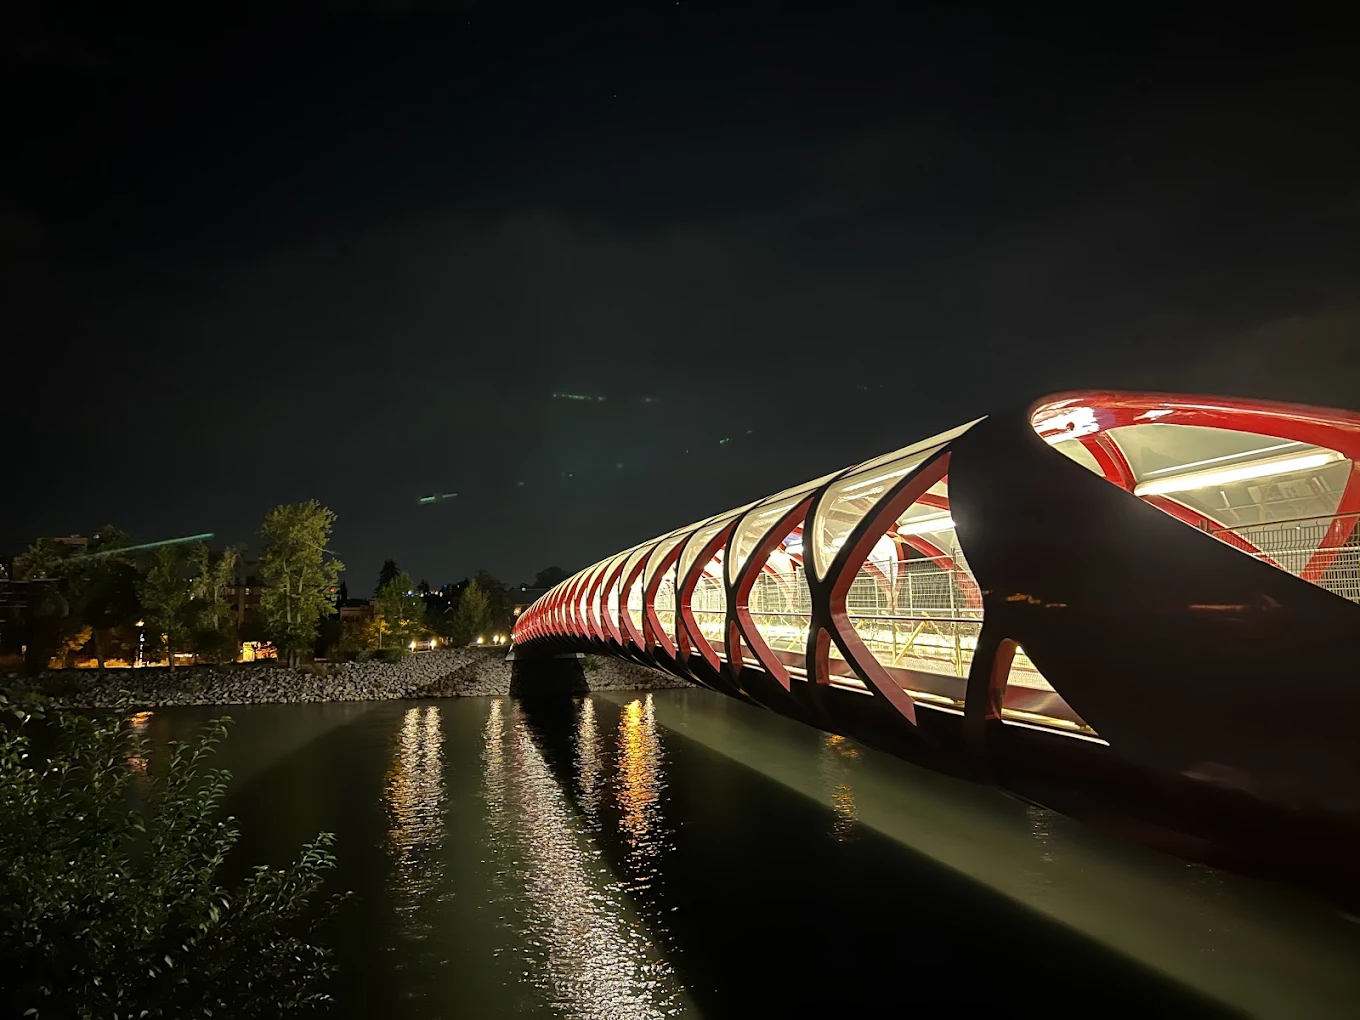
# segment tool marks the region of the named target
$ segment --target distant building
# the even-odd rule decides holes
[[[372,619],[374,615],[374,607],[372,602],[356,599],[349,599],[338,607],[339,618],[342,623],[352,621],[362,623]]]
[[[517,617],[526,609],[549,590],[544,588],[533,588],[526,586],[518,586],[510,590],[512,616]]]
[[[9,644],[14,632],[31,613],[31,596],[29,583],[15,579],[14,558],[0,559],[0,646]]]
[[[44,579],[18,580],[18,561],[21,557],[0,558],[0,645],[8,644],[15,631],[27,620],[31,618],[37,606],[42,600],[39,585],[51,582]],[[43,538],[37,541],[69,546],[73,555],[84,551],[88,545],[88,540],[85,536],[73,535]]]
[[[249,616],[258,616],[261,612],[261,598],[263,586],[256,575],[245,575],[237,577],[237,583],[227,588],[227,597],[236,615],[236,623],[239,630]]]

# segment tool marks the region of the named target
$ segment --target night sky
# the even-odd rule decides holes
[[[344,6],[192,5],[118,21],[48,3],[8,26],[4,188],[0,203],[6,440],[0,552],[21,551],[36,534],[85,533],[110,520],[143,541],[207,531],[247,545],[269,505],[316,497],[340,515],[333,544],[363,595],[386,557],[437,585],[485,567],[514,583],[553,563],[572,570],[642,539],[1032,396],[1076,386],[1197,390],[1360,408],[1360,88],[1351,33],[1321,21],[1290,23],[1283,7],[1255,24],[1245,5],[1197,15],[1089,4],[1087,18],[925,7],[894,14],[885,6],[821,13],[786,4],[720,12],[687,2],[639,3],[628,11],[412,3]]]

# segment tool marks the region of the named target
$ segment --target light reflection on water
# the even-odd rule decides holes
[[[630,913],[626,889],[609,878],[603,857],[574,814],[517,709],[506,710],[498,698],[489,706],[483,755],[489,855],[503,865],[498,875],[502,921],[511,928],[524,953],[521,981],[541,991],[553,1013],[568,1017],[650,1018],[678,1015],[685,1009],[679,982],[645,929]],[[598,783],[598,770],[590,778],[577,774],[581,784]]]
[[[357,709],[312,705],[242,706],[232,768],[265,781],[233,784],[252,831],[283,860],[318,826],[340,832],[340,865],[361,909],[342,911],[333,935],[343,963],[336,1018],[651,1017],[709,1007],[712,1016],[811,1016],[815,996],[855,1006],[815,1012],[874,1012],[862,1005],[900,995],[901,974],[940,934],[1001,957],[1022,953],[1027,976],[1015,984],[1065,1015],[1093,1002],[1066,982],[1074,973],[1047,923],[1019,929],[1010,908],[995,915],[1008,935],[995,935],[991,899],[968,893],[978,885],[1130,962],[1130,974],[1102,963],[1114,1001],[1156,972],[1246,1015],[1289,1018],[1354,1017],[1360,996],[1360,927],[1305,896],[1139,850],[1044,810],[702,691],[668,691],[642,698],[634,692],[596,695],[525,718],[509,698],[459,699],[434,705],[388,703]],[[841,931],[881,929],[884,891],[936,879],[952,893],[898,913],[878,968],[864,968],[859,953],[840,970],[817,966],[784,981],[785,945],[816,945],[832,915]],[[186,739],[215,709],[159,710],[149,726],[157,753],[168,739]],[[817,862],[817,869],[778,868],[784,860]],[[315,810],[302,829],[288,814]],[[969,980],[962,965],[948,980]],[[770,871],[786,880],[762,885]]]
[[[828,733],[823,735],[819,763],[820,771],[828,786],[830,806],[832,811],[832,835],[838,842],[845,843],[853,842],[857,837],[858,812],[851,771],[847,764],[861,758],[860,748],[841,735]]]
[[[618,727],[618,771],[616,779],[616,797],[621,813],[620,826],[629,844],[631,857],[636,861],[657,856],[664,847],[658,846],[655,837],[659,819],[659,801],[664,784],[661,746],[657,731],[653,701],[650,693],[645,700],[635,699],[623,708]]]
[[[589,821],[592,830],[598,830],[605,762],[607,752],[597,725],[595,703],[588,697],[580,700],[576,724],[576,738],[574,752],[578,792],[577,803]]]
[[[397,736],[395,755],[387,777],[385,794],[389,818],[387,847],[394,863],[391,892],[401,934],[410,939],[422,940],[429,934],[429,923],[421,921],[421,908],[427,897],[439,888],[443,874],[440,850],[445,829],[443,760],[440,712],[438,706],[413,707],[406,712]]]

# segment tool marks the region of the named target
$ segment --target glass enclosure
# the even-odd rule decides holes
[[[815,512],[812,530],[812,564],[819,578],[825,576],[835,556],[852,530],[894,485],[974,425],[974,421],[911,446],[868,462],[833,484],[819,502]]]

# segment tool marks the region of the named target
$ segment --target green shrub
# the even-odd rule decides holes
[[[314,903],[333,861],[331,834],[321,833],[287,869],[260,867],[232,889],[219,885],[218,870],[239,836],[231,817],[218,817],[229,774],[203,765],[226,729],[226,720],[210,723],[195,741],[174,745],[168,770],[152,770],[143,738],[120,718],[69,713],[36,695],[0,691],[0,875],[0,1013],[16,1017],[272,1017],[302,1012],[330,1002],[323,985],[333,969],[329,951],[312,941],[318,925],[333,913],[340,896]]]

